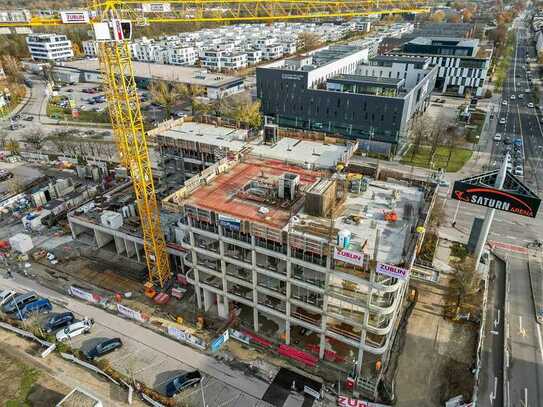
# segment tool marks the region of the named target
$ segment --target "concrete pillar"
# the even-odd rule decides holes
[[[141,262],[141,253],[139,248],[139,244],[136,242],[134,242],[134,244],[137,260],[140,264]]]
[[[73,239],[76,240],[77,236],[75,232],[75,227],[76,225],[71,222],[69,218],[68,219],[69,225],[72,236]]]
[[[136,248],[135,250],[134,242],[125,239],[124,241],[125,247],[125,251],[127,255],[127,257],[132,258],[135,254]]]
[[[326,314],[327,310],[328,298],[328,292],[330,279],[333,273],[331,268],[332,262],[330,254],[326,261],[326,267],[327,271],[325,277],[325,288],[324,286],[325,293],[323,297],[323,312],[321,322],[321,328],[322,332],[321,334],[320,341],[319,358],[323,360],[326,346],[326,339],[327,319]]]
[[[95,229],[95,236],[98,248],[102,248],[113,240],[113,236],[99,230]]]
[[[114,240],[116,249],[118,255],[123,255],[121,254],[125,253],[125,248],[124,239],[120,237],[114,236]]]
[[[204,310],[206,312],[210,309],[213,304],[213,300],[216,295],[216,294],[204,288],[203,290]]]
[[[285,338],[285,342],[287,345],[290,344],[290,329],[291,307],[292,307],[290,302],[291,296],[291,281],[290,283],[291,275],[291,268],[292,266],[290,261],[286,261],[286,266],[287,279],[286,286],[286,315]]]
[[[256,243],[255,237],[251,235],[251,253],[252,275],[253,297],[253,309],[254,329],[255,333],[259,331],[259,320],[257,306],[258,302],[257,283],[256,259],[256,251],[255,249]]]

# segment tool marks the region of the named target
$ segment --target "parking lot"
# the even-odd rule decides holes
[[[68,342],[75,348],[87,351],[103,340],[117,337],[122,339],[123,347],[101,358],[108,360],[112,367],[129,376],[164,394],[167,383],[177,375],[198,369],[204,377],[203,386],[192,387],[182,391],[176,396],[176,400],[187,401],[191,407],[205,407],[201,399],[205,399],[205,406],[224,407],[263,407],[272,405],[260,399],[270,385],[258,378],[245,376],[242,372],[236,371],[210,357],[170,339],[157,334],[132,322],[68,297],[54,293],[42,287],[33,289],[41,296],[49,298],[54,305],[52,314],[41,314],[36,317],[36,323],[43,324],[53,315],[70,310],[80,320],[86,317],[93,318],[95,322],[90,332],[73,338]],[[20,292],[28,291],[12,280],[0,279],[0,289],[13,288]]]

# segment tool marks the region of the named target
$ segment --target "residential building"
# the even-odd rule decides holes
[[[404,44],[401,48],[401,54],[394,51],[390,52],[399,55],[407,55],[427,57],[431,57],[431,63],[439,68],[435,86],[440,92],[462,96],[468,92],[473,96],[483,97],[484,89],[492,55],[492,49],[481,47],[479,39],[452,38],[442,37],[418,37]]]
[[[209,69],[217,70],[228,69],[242,69],[246,64],[238,58],[230,58],[227,66],[223,66],[223,56],[228,54],[237,55],[247,54],[247,65],[257,64],[263,60],[275,60],[296,53],[299,35],[303,33],[311,33],[317,36],[322,42],[337,41],[345,37],[348,33],[356,28],[354,22],[341,24],[331,23],[310,23],[278,22],[271,24],[239,24],[165,36],[154,39],[145,38],[135,39],[131,42],[132,57],[135,61],[182,65],[190,65],[199,64]],[[89,44],[83,45],[86,56],[94,58],[96,54],[96,47]]]
[[[27,46],[33,60],[36,61],[53,61],[51,62],[65,61],[71,59],[74,55],[71,42],[65,35],[41,33],[43,34],[31,34],[26,37]]]
[[[431,67],[431,57],[404,56],[384,55],[379,55],[369,60],[367,65],[359,65],[355,74],[370,77],[404,79],[406,89],[412,89],[426,76]]]
[[[85,40],[87,41],[82,41],[82,46],[85,56],[92,58],[96,58],[98,55],[98,44],[96,41],[92,40]]]
[[[257,68],[257,94],[262,103],[262,110],[268,123],[274,123],[282,127],[329,133],[353,140],[360,139],[361,148],[387,154],[394,154],[404,145],[411,119],[417,112],[426,110],[437,74],[437,68],[432,68],[422,60],[383,59],[368,63],[368,50],[344,45],[328,47],[296,58],[287,59]],[[376,64],[371,68],[364,68],[370,63]],[[364,72],[370,75],[362,75],[357,72]],[[379,77],[379,69],[384,75]],[[373,68],[376,76],[371,75]]]
[[[167,59],[165,63],[175,65],[182,65],[191,66],[196,64],[197,59],[197,55],[196,50],[192,47],[175,47],[168,50]]]

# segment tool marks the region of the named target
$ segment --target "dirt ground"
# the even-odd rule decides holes
[[[100,398],[104,406],[127,406],[127,393],[115,385],[63,359],[54,352],[42,360],[38,353],[43,349],[36,344],[6,331],[0,330],[0,341],[3,345],[0,349],[0,405],[10,407],[28,406],[37,407],[48,407],[56,405],[61,399],[75,387],[81,387]],[[135,398],[131,406],[144,406],[146,405]]]
[[[443,318],[445,306],[445,287],[422,284],[416,284],[419,294],[418,301],[408,323],[404,349],[399,359],[399,363],[396,379],[396,395],[398,400],[397,407],[432,407],[443,405],[444,401],[456,395],[463,394],[465,399],[470,399],[474,383],[471,367],[473,369],[478,328],[475,324],[464,322],[454,322]]]

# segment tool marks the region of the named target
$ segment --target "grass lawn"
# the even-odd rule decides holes
[[[92,111],[80,111],[80,116],[77,118],[73,118],[71,112],[70,108],[65,109],[61,107],[54,103],[49,102],[47,106],[47,116],[55,119],[77,122],[100,123],[109,123],[108,113],[104,112],[99,113]]]
[[[449,148],[445,147],[438,147],[436,155],[435,154],[433,169],[444,168],[446,172],[458,172],[472,156],[472,151],[464,148],[454,148],[450,160],[447,166],[447,162],[449,155]],[[430,168],[429,161],[430,147],[424,146],[419,149],[418,154],[412,155],[411,146],[402,158],[401,164],[412,165],[419,167]]]

